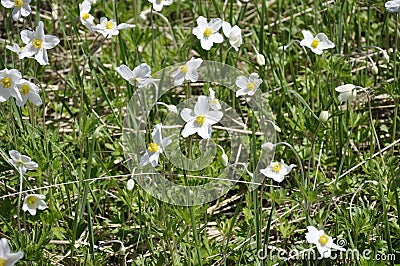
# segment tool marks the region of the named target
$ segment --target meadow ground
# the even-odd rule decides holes
[[[400,265],[400,223],[399,96],[399,17],[400,1],[310,0],[218,0],[200,1],[94,0],[76,1],[2,0],[0,8],[0,243],[0,266],[18,265]]]

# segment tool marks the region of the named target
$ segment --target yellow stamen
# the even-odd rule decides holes
[[[218,104],[218,100],[214,99],[213,99],[210,101],[214,104]]]
[[[248,84],[247,82],[247,89],[249,90],[253,90],[255,88],[255,84],[253,82],[249,82]]]
[[[21,87],[20,91],[22,95],[27,95],[30,91],[30,86],[26,84],[23,84]]]
[[[272,169],[275,173],[279,173],[282,169],[282,164],[280,163],[275,163],[272,165]]]
[[[4,77],[0,82],[1,84],[4,88],[8,88],[10,87],[12,82],[10,78],[8,77]]]
[[[114,28],[114,23],[111,21],[109,21],[105,23],[105,25],[106,29],[110,30]]]
[[[314,39],[311,44],[311,47],[316,48],[319,46],[320,41],[318,39]]]
[[[90,15],[88,13],[84,13],[83,15],[82,13],[82,19],[85,20],[89,19]]]
[[[23,4],[23,0],[14,0],[14,7],[21,7]]]
[[[211,28],[206,27],[206,29],[205,29],[203,34],[205,38],[206,37],[207,38],[211,36],[213,32]]]
[[[149,144],[147,149],[151,152],[154,153],[156,153],[159,149],[159,145],[153,142]]]
[[[180,72],[184,74],[186,74],[188,71],[188,67],[185,65],[180,67]]]
[[[319,239],[319,243],[323,246],[324,246],[328,243],[329,239],[329,238],[328,236],[324,234],[325,235],[322,235]]]
[[[195,122],[200,126],[202,126],[205,122],[206,121],[206,117],[203,115],[199,115],[195,118]]]
[[[36,197],[32,196],[29,196],[27,200],[28,205],[34,205],[36,202]]]
[[[0,259],[0,266],[6,266],[7,261],[5,259],[1,258]]]
[[[39,39],[35,39],[32,41],[32,46],[33,44],[34,48],[38,49],[42,48],[43,44],[43,40]]]

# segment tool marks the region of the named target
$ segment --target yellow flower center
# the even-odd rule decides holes
[[[1,84],[4,88],[8,88],[10,87],[12,82],[10,78],[8,77],[4,77],[0,82]]]
[[[249,82],[247,85],[247,89],[249,90],[253,90],[255,88],[255,84],[253,82]]]
[[[82,19],[85,20],[89,19],[90,15],[88,13],[84,13],[83,15],[82,13]]]
[[[105,23],[105,25],[106,29],[110,30],[114,28],[114,23],[111,21],[109,21]]]
[[[272,169],[275,173],[279,173],[282,169],[282,164],[280,163],[275,163],[272,165]]]
[[[43,40],[39,39],[34,39],[32,42],[32,46],[33,44],[34,48],[39,49],[43,46]]]
[[[0,266],[6,266],[7,261],[5,259],[1,258],[0,259]]]
[[[14,7],[21,7],[23,4],[23,0],[14,0]],[[1,266],[1,263],[0,265]]]
[[[206,37],[207,38],[211,36],[213,32],[211,28],[206,27],[206,29],[205,29],[203,34],[205,38]]]
[[[214,104],[218,104],[218,100],[214,99],[213,99],[210,101]]]
[[[36,198],[33,196],[29,196],[27,200],[28,205],[34,205],[36,202]]]
[[[20,90],[21,94],[26,95],[30,92],[30,86],[26,84],[24,84],[22,85]]]
[[[318,39],[314,39],[311,44],[311,47],[316,48],[317,48],[320,42]]]
[[[184,65],[180,67],[180,72],[184,74],[186,74],[188,71],[188,67],[185,65]]]
[[[198,125],[202,126],[205,122],[206,118],[204,115],[198,115],[197,117],[196,115],[195,121]]]
[[[159,149],[159,145],[153,142],[149,144],[147,149],[151,152],[154,153],[156,153]]]
[[[323,246],[324,246],[328,243],[329,239],[329,238],[328,236],[324,234],[325,235],[322,235],[319,239],[319,243]]]

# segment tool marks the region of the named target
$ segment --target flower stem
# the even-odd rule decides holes
[[[394,84],[396,84],[397,78],[397,66],[396,68],[397,60],[397,53],[398,37],[399,13],[396,13],[396,17],[395,34],[394,56]],[[397,119],[398,113],[398,103],[399,103],[397,95],[395,95],[394,102],[395,109],[394,110],[393,130],[392,133],[392,142],[394,142],[396,138]],[[392,153],[394,153],[394,145],[392,148]]]
[[[20,216],[20,207],[22,195],[23,183],[23,172],[21,167],[19,167],[20,178],[20,182],[19,193],[18,202],[17,207],[18,205],[17,212],[17,217],[18,227],[19,233],[21,233],[21,229]]]

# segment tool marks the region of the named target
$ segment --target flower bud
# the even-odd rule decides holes
[[[224,166],[227,166],[229,162],[228,155],[227,157],[226,153],[223,153],[221,157],[222,161]]]
[[[319,121],[323,123],[327,121],[329,117],[329,112],[327,111],[322,111],[319,116]]]
[[[127,186],[126,184],[127,188],[127,190],[131,191],[134,187],[135,185],[135,181],[133,179],[129,179],[127,182]]]
[[[263,66],[265,65],[265,58],[263,54],[259,54],[259,52],[256,57],[256,62],[257,60],[258,65]]]
[[[379,71],[378,68],[374,62],[372,65],[372,66],[371,70],[373,74],[377,75]]]
[[[176,106],[174,105],[168,105],[168,111],[172,112],[176,114],[178,114],[178,111]]]
[[[273,143],[269,142],[262,144],[261,147],[263,150],[269,151],[273,151],[275,146]]]

